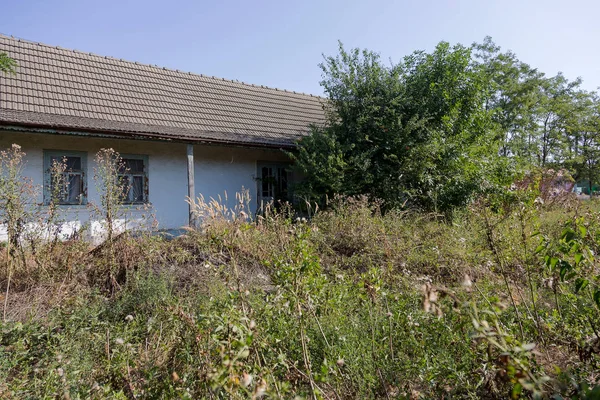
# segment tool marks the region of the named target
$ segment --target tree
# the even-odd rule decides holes
[[[499,157],[499,143],[492,113],[485,107],[489,92],[489,80],[474,61],[471,48],[441,42],[431,54],[421,51],[407,56],[398,64],[384,65],[376,53],[355,49],[347,52],[340,43],[338,57],[326,57],[321,66],[323,73],[322,85],[327,96],[328,124],[323,128],[314,128],[312,134],[300,141],[298,153],[293,154],[297,167],[306,178],[296,191],[319,199],[335,193],[350,195],[363,194],[383,200],[387,209],[408,205],[423,209],[444,212],[467,203],[477,194],[494,188],[503,177],[508,177],[507,171],[510,163]]]
[[[577,89],[582,81],[578,80],[569,82],[560,72],[557,76],[544,80],[541,85],[541,100],[536,111],[539,127],[537,141],[538,142],[536,155],[538,166],[545,167],[549,164],[554,165],[558,165],[565,161],[564,152],[567,143],[568,127],[569,118],[573,115],[575,103],[574,100]]]
[[[17,63],[5,53],[0,53],[0,72],[6,73],[9,74],[14,74],[17,66]]]
[[[490,37],[486,37],[482,44],[474,43],[473,47],[477,64],[488,81],[489,92],[485,107],[492,112],[492,118],[497,123],[498,139],[502,142],[500,151],[503,156],[514,157],[522,166],[531,164],[536,148],[532,140],[533,134],[537,128],[537,123],[534,117],[534,111],[540,102],[542,95],[540,89],[544,74],[519,60],[513,52],[501,52],[501,48],[494,43]]]
[[[568,151],[568,156],[565,163],[568,168],[574,172],[574,178],[579,181],[587,181],[589,193],[592,193],[592,189],[595,183],[600,182],[600,99],[596,93],[579,92],[575,99],[574,111],[570,116],[569,120]]]

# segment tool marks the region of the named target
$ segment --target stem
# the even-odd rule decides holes
[[[545,345],[545,341],[542,332],[540,323],[540,319],[535,298],[535,289],[533,283],[532,275],[529,260],[529,255],[527,243],[527,236],[525,230],[524,209],[522,208],[519,215],[523,247],[524,255],[524,261],[526,270],[527,278],[532,304],[534,314],[539,337]]]
[[[328,347],[331,347],[325,335],[319,320],[315,312],[310,304],[307,304],[307,308],[310,310],[313,315],[315,319],[319,329]]]
[[[487,303],[490,309],[493,313],[495,316],[497,321],[506,329],[508,329],[505,324],[501,321],[499,316],[492,305],[489,300],[477,285],[477,284],[474,283],[473,285]],[[475,309],[475,313],[477,317],[478,318],[476,310]]]
[[[561,309],[557,293],[558,280],[552,282],[553,284],[553,289],[556,306],[557,309],[560,317],[561,319],[563,318]]]
[[[500,272],[502,276],[509,296],[512,304],[515,310],[517,318],[519,325],[521,336],[521,340],[524,340],[524,332],[521,319],[521,316],[512,293],[508,280],[507,276],[505,272],[504,264],[496,247],[495,242],[493,235],[493,229],[491,225],[486,211],[484,211],[485,220],[486,226],[486,234],[489,246],[500,268]]]
[[[8,303],[10,284],[11,284],[12,272],[12,259],[9,254],[8,273],[8,277],[6,290],[5,294],[5,298],[3,312],[3,321],[6,322],[6,316]]]
[[[8,303],[10,285],[12,276],[13,259],[11,255],[11,241],[9,237],[9,240],[7,244],[7,249],[8,265],[7,263],[8,271],[8,277],[6,290],[5,294],[5,298],[3,312],[3,321],[6,322],[6,315]]]
[[[393,361],[395,361],[393,344],[392,333],[392,327],[393,329],[392,322],[392,316],[388,317],[389,327],[389,339],[390,353]],[[387,311],[390,316],[391,314],[387,300],[387,297],[384,298],[385,302]]]
[[[303,315],[301,309],[300,303],[298,300],[298,310],[300,318],[300,330],[301,340],[303,355],[304,362],[308,377],[311,387],[314,399],[317,399],[316,393],[316,389],[313,380],[309,357],[308,355],[308,351],[305,338],[304,325],[304,320]]]

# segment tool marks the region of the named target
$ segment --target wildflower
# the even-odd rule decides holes
[[[265,380],[263,378],[258,386],[257,384],[256,390],[255,388],[254,398],[259,398],[265,395],[266,394],[267,384]]]
[[[133,316],[129,314],[129,316],[128,314],[125,318],[125,320],[128,322],[132,321],[134,318]]]
[[[249,324],[249,327],[252,331],[256,326],[256,322],[253,320],[251,320]]]
[[[242,376],[242,380],[241,383],[243,387],[247,387],[251,385],[253,379],[252,375],[248,374],[249,373],[244,372]]]
[[[470,288],[472,286],[472,282],[470,276],[467,274],[465,274],[464,277],[462,284],[462,286],[466,288]]]
[[[344,366],[345,362],[343,358],[341,358],[337,360],[336,364],[340,367]]]
[[[115,338],[115,343],[119,345],[123,345],[124,344],[124,340],[121,338],[117,338],[116,340]]]
[[[64,375],[64,370],[61,368],[59,368],[56,370],[58,375],[61,377]]]

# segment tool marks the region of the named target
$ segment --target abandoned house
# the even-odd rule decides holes
[[[311,124],[323,124],[325,117],[320,97],[179,71],[35,43],[0,35],[0,52],[5,52],[18,63],[16,74],[0,74],[0,150],[17,143],[26,154],[23,174],[41,188],[36,203],[42,207],[49,202],[50,166],[53,160],[66,160],[65,180],[69,183],[58,200],[73,230],[92,220],[89,203],[99,203],[99,192],[93,181],[96,153],[103,148],[111,148],[119,152],[126,167],[123,178],[129,182],[128,192],[124,196],[128,218],[134,220],[141,207],[151,208],[160,229],[177,229],[190,223],[190,213],[185,197],[203,195],[206,199],[229,193],[229,202],[235,201],[235,194],[244,188],[250,192],[252,213],[263,201],[287,196],[289,160],[284,150],[293,148],[297,140],[308,132]],[[6,232],[0,229],[0,241],[6,238]]]

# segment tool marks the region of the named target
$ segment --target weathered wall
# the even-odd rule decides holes
[[[0,149],[6,149],[14,143],[19,144],[26,155],[24,175],[31,178],[34,184],[40,186],[38,203],[42,202],[41,186],[43,185],[43,150],[65,150],[87,152],[87,173],[88,203],[99,203],[99,195],[93,179],[95,153],[102,148],[112,148],[123,154],[139,154],[148,156],[149,201],[161,229],[176,229],[188,223],[188,207],[185,201],[187,194],[187,164],[185,144],[144,141],[30,133],[0,132]],[[195,163],[195,193],[203,195],[207,199],[228,193],[229,205],[235,204],[235,193],[244,188],[249,189],[253,200],[251,206],[254,211],[257,188],[257,161],[285,161],[286,157],[281,151],[219,146],[195,145],[194,149]],[[90,220],[90,207],[82,204],[72,206],[61,206],[67,219],[75,226]],[[141,213],[134,207],[130,207],[128,218],[135,220]],[[6,232],[0,228],[0,240],[6,240]]]

